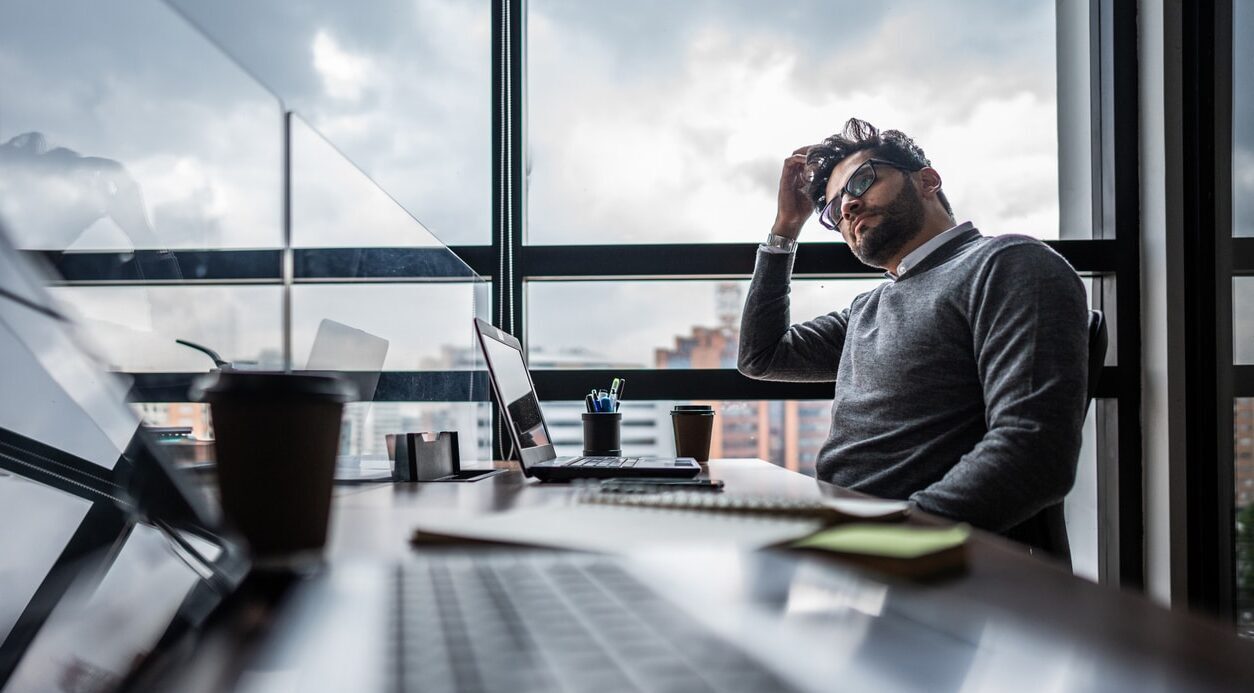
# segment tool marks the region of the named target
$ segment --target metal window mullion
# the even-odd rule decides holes
[[[282,289],[282,311],[281,316],[282,356],[284,369],[289,371],[293,369],[292,331],[292,294],[295,267],[294,252],[292,245],[292,195],[293,187],[291,179],[292,172],[291,159],[292,152],[291,137],[292,130],[291,125],[293,111],[284,111],[283,118],[282,185],[282,232],[283,236],[280,272]]]

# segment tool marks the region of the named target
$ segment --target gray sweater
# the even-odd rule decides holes
[[[817,459],[818,478],[885,498],[908,499],[924,510],[1001,532],[1061,500],[1073,485],[1086,403],[1088,309],[1084,287],[1067,261],[1043,243],[1025,236],[984,237],[973,229],[944,244],[898,280],[888,281],[854,299],[850,308],[791,325],[788,293],[794,255],[759,252],[742,319],[738,369],[750,378],[835,383],[831,431]]]

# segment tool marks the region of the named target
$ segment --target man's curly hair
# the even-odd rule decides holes
[[[923,151],[909,136],[898,130],[881,131],[867,121],[851,118],[846,123],[842,132],[828,137],[822,143],[811,148],[807,155],[805,177],[808,181],[803,191],[815,206],[816,212],[821,212],[826,205],[826,188],[833,169],[842,160],[859,151],[870,150],[873,157],[887,160],[913,171],[932,165]],[[944,193],[940,191],[938,198],[947,212],[952,216],[952,208]]]

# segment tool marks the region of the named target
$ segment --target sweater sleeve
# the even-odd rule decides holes
[[[924,511],[965,520],[992,531],[1005,531],[1062,499],[1074,484],[1087,396],[1088,311],[1085,292],[1079,277],[1060,255],[1039,243],[1012,244],[994,254],[973,288],[969,310],[978,372],[985,401],[986,435],[939,480],[909,497]]]
[[[827,314],[800,324],[790,324],[789,286],[795,253],[771,253],[759,250],[755,270],[742,315],[738,359],[738,368],[741,373],[754,379],[802,382],[834,382],[844,342],[849,310]]]

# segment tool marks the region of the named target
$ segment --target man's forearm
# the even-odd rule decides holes
[[[747,376],[761,379],[812,382],[834,381],[836,367],[844,337],[844,317],[839,314],[824,316],[800,325],[790,324],[789,287],[794,255],[790,253],[772,253],[759,249],[757,263],[742,315],[738,360],[738,369]]]

